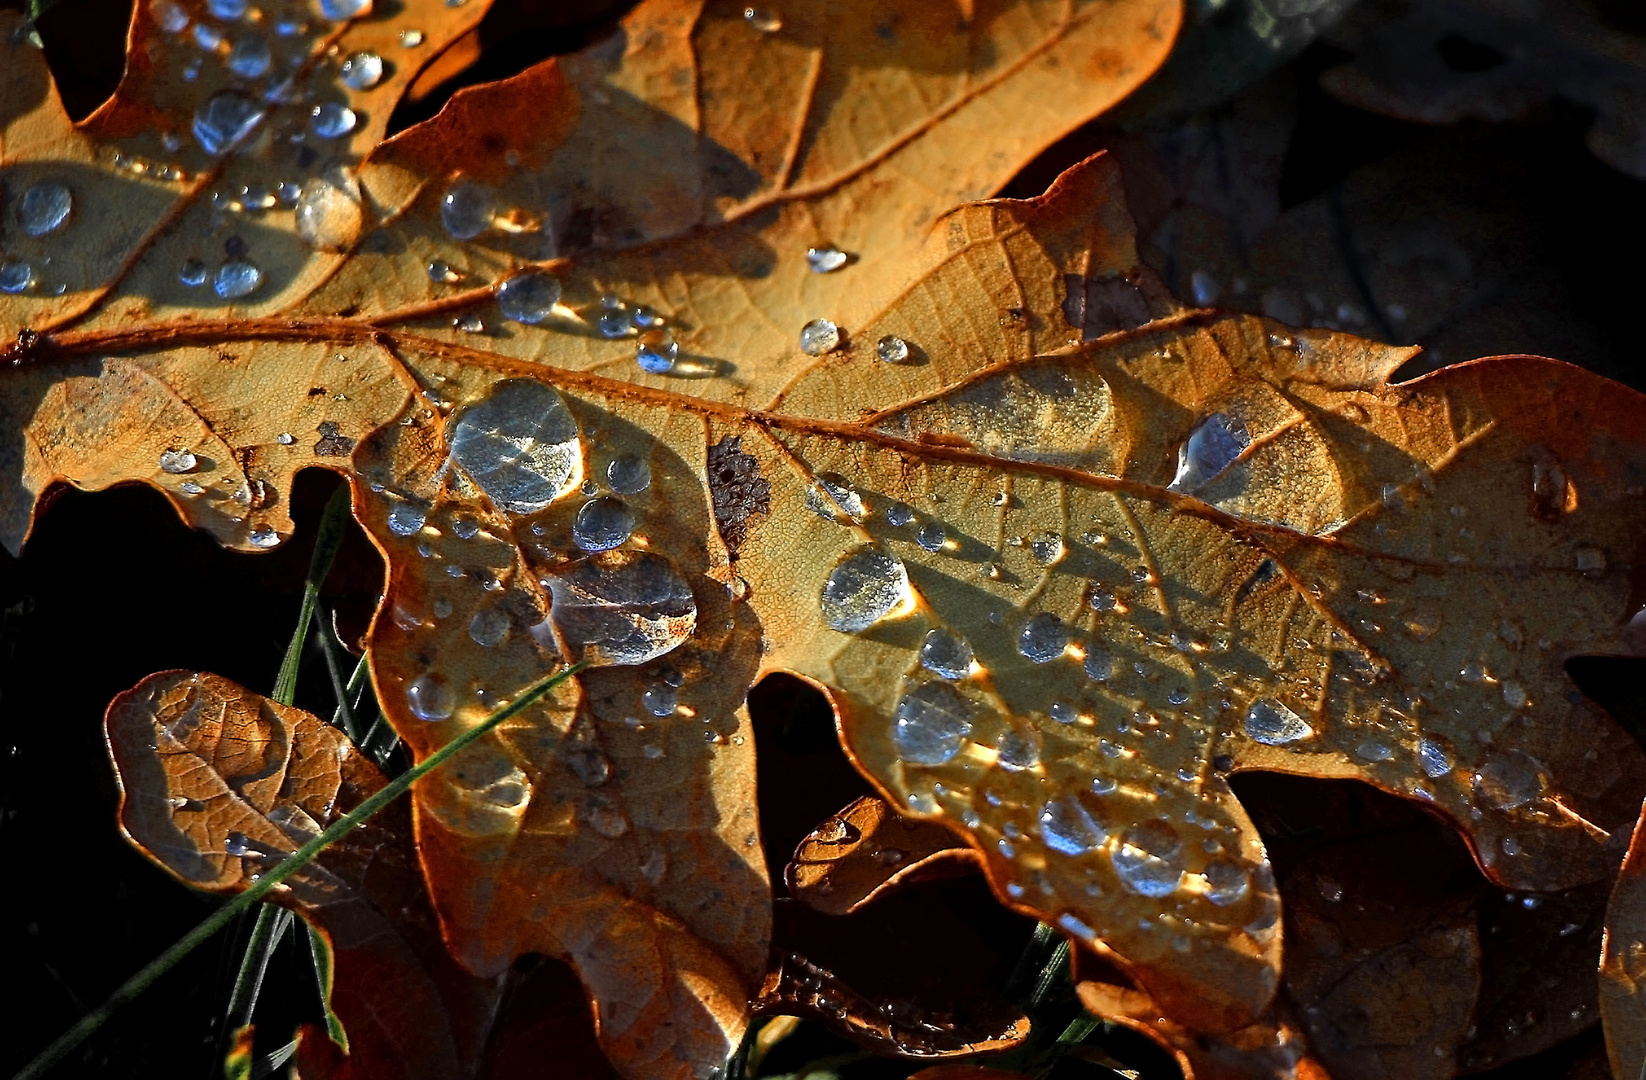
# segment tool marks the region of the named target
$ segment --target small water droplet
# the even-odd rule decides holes
[[[908,524],[913,520],[914,514],[913,508],[902,502],[895,502],[888,505],[885,510],[885,514],[888,524],[894,527],[902,527]]]
[[[208,154],[219,156],[226,152],[253,129],[265,116],[264,110],[252,99],[237,91],[227,90],[216,94],[197,108],[192,121],[192,131],[197,141]]]
[[[1590,546],[1584,546],[1577,549],[1575,555],[1575,561],[1576,569],[1585,572],[1599,572],[1605,570],[1607,566],[1607,558],[1605,552],[1598,548]]]
[[[61,229],[68,220],[73,206],[72,194],[66,185],[56,181],[41,181],[27,188],[18,203],[17,218],[27,235],[36,237],[48,235]]]
[[[923,667],[946,679],[960,679],[969,675],[974,659],[973,650],[964,637],[944,627],[938,627],[929,631],[922,643],[920,651],[920,662]]]
[[[204,488],[197,483],[190,481],[185,481],[179,485],[179,490],[186,494],[193,495],[198,495],[204,493]]]
[[[232,73],[242,78],[253,80],[260,78],[267,73],[272,62],[272,54],[268,42],[260,34],[247,34],[236,41],[230,52],[226,63]]]
[[[1192,272],[1190,279],[1191,293],[1197,306],[1205,307],[1215,303],[1219,293],[1219,285],[1215,278],[1205,270],[1198,269]]]
[[[806,253],[806,259],[810,270],[815,273],[822,274],[833,272],[842,268],[848,263],[849,257],[847,253],[835,247],[810,247]]]
[[[881,361],[889,363],[901,363],[907,360],[911,350],[906,340],[894,335],[886,335],[879,339],[876,346],[876,354]]]
[[[1062,558],[1065,552],[1065,547],[1062,537],[1054,532],[1047,531],[1035,535],[1030,542],[1031,553],[1036,563],[1042,566],[1050,566]]]
[[[384,65],[380,56],[371,52],[359,52],[348,57],[341,66],[341,79],[348,87],[355,90],[365,90],[376,86],[382,79],[384,72]]]
[[[892,740],[899,754],[906,762],[929,765],[943,764],[953,758],[972,729],[973,706],[945,683],[929,682],[915,688],[903,696],[895,710]]]
[[[424,526],[426,519],[426,511],[422,506],[409,502],[401,502],[394,505],[388,516],[388,524],[390,531],[400,536],[409,536],[418,533]]]
[[[861,497],[844,477],[834,473],[822,473],[817,476],[813,485],[807,492],[806,499],[808,508],[820,518],[833,524],[846,524],[862,520],[864,516],[864,505]]]
[[[318,7],[323,17],[334,22],[344,21],[369,14],[372,6],[371,0],[318,0]]]
[[[846,633],[858,633],[866,630],[909,599],[909,584],[905,566],[895,555],[879,547],[866,545],[844,555],[831,572],[821,591],[820,608],[823,618],[835,630]]]
[[[654,374],[662,374],[671,371],[675,365],[679,354],[679,346],[672,336],[665,334],[659,341],[653,342],[641,341],[636,348],[636,362],[644,371]]]
[[[642,706],[654,716],[666,717],[675,713],[678,707],[678,691],[667,683],[650,687],[642,693]]]
[[[620,494],[637,494],[648,489],[652,480],[650,466],[643,458],[625,455],[614,459],[609,464],[607,470],[607,478],[612,490]]]
[[[930,552],[937,552],[944,547],[946,540],[946,530],[940,522],[928,522],[919,529],[916,536],[917,543],[924,549]]]
[[[1220,860],[1209,862],[1202,874],[1206,883],[1205,896],[1213,905],[1228,906],[1241,901],[1249,893],[1250,881],[1248,873],[1240,866]]]
[[[449,186],[442,198],[441,207],[442,224],[448,235],[457,240],[473,239],[491,227],[494,213],[494,197],[491,188],[472,180],[460,178]]]
[[[214,52],[223,40],[223,35],[217,28],[205,23],[196,23],[193,28],[192,35],[197,46],[207,52]]]
[[[1265,698],[1255,701],[1250,707],[1244,720],[1243,727],[1246,734],[1256,741],[1268,745],[1281,745],[1310,737],[1315,732],[1298,714],[1279,701]]]
[[[347,106],[337,102],[325,102],[312,107],[310,117],[310,128],[317,136],[327,139],[338,138],[354,130],[357,122],[357,115]]]
[[[629,824],[626,818],[618,811],[603,804],[596,804],[585,808],[583,816],[585,820],[595,832],[609,839],[616,839],[628,833]]]
[[[399,41],[402,46],[408,48],[420,47],[424,40],[424,35],[422,31],[415,29],[405,29],[400,32]]]
[[[509,615],[500,607],[483,607],[476,612],[469,623],[469,633],[472,640],[480,646],[489,648],[497,646],[505,640],[511,630],[511,621]]]
[[[575,518],[572,530],[574,542],[583,550],[593,552],[607,550],[621,546],[632,534],[636,521],[634,514],[622,500],[608,495],[587,501],[579,510]]]
[[[1505,680],[1501,686],[1501,694],[1506,705],[1512,709],[1520,709],[1526,705],[1528,698],[1524,687],[1515,680]]]
[[[452,715],[455,705],[452,693],[443,679],[431,673],[425,673],[407,684],[406,695],[408,706],[413,715],[424,721],[438,721],[447,719]]]
[[[462,275],[443,260],[436,259],[429,262],[426,268],[427,275],[432,282],[443,284],[451,284],[461,280]]]
[[[1042,613],[1033,616],[1026,622],[1018,637],[1017,646],[1020,654],[1035,663],[1047,663],[1063,655],[1068,642],[1068,629],[1058,617],[1049,613]]]
[[[35,279],[33,270],[30,264],[14,257],[6,257],[0,260],[0,292],[15,294],[23,292],[32,286]]]
[[[182,7],[171,0],[155,0],[149,7],[150,12],[159,28],[164,32],[174,34],[179,33],[188,25],[189,15]]]
[[[1038,738],[1032,730],[1011,728],[1001,734],[996,747],[998,764],[1004,769],[1014,772],[1031,769],[1040,763],[1040,747]]]
[[[454,328],[470,333],[480,333],[485,331],[485,323],[478,314],[470,312],[455,318],[452,324]]]
[[[235,299],[243,297],[256,290],[262,281],[262,271],[254,264],[246,260],[237,260],[226,261],[217,271],[214,281],[214,289],[218,296],[224,299]]]
[[[1366,740],[1357,745],[1355,751],[1357,755],[1364,760],[1372,762],[1377,762],[1389,760],[1394,756],[1394,751],[1388,745],[1376,740]]]
[[[1176,477],[1169,486],[1171,491],[1194,492],[1227,470],[1251,442],[1246,426],[1238,419],[1217,412],[1199,423],[1180,450]]]
[[[330,175],[312,177],[304,183],[293,210],[295,229],[300,239],[315,251],[342,252],[351,247],[358,238],[363,224],[363,212],[359,200],[358,185],[349,177],[338,171]]]
[[[1133,825],[1122,834],[1120,844],[1111,854],[1111,861],[1122,884],[1132,891],[1151,898],[1166,897],[1177,890],[1184,870],[1180,861],[1181,843],[1173,830],[1163,822],[1155,820]]]
[[[759,32],[768,34],[778,32],[783,25],[779,15],[768,9],[750,6],[745,8],[743,13],[745,21],[748,25]]]
[[[256,547],[266,549],[276,547],[280,542],[280,536],[271,526],[265,523],[260,523],[253,528],[249,534],[249,540]]]
[[[1037,823],[1042,840],[1053,850],[1069,856],[1081,856],[1093,851],[1106,841],[1109,833],[1077,796],[1071,795],[1048,801],[1041,809]]]
[[[198,466],[198,460],[195,454],[187,450],[168,450],[160,454],[159,465],[164,472],[174,474],[180,474],[192,472]]]
[[[192,258],[185,261],[179,271],[179,281],[183,284],[190,287],[198,287],[206,282],[208,275],[207,268],[201,260]]]
[[[1540,764],[1521,750],[1511,749],[1506,751],[1493,752],[1474,773],[1473,779],[1475,791],[1494,808],[1507,810],[1524,806],[1542,797],[1547,781]]]
[[[1095,648],[1088,652],[1083,661],[1083,668],[1088,678],[1097,681],[1106,681],[1111,677],[1113,670],[1113,658],[1106,652]]]
[[[801,350],[810,356],[820,356],[836,349],[841,345],[842,337],[837,325],[826,319],[814,319],[806,324],[800,332],[799,341]]]

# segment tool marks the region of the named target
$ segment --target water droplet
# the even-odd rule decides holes
[[[426,519],[426,511],[422,506],[409,502],[400,502],[393,507],[388,516],[388,525],[391,531],[400,536],[409,536],[418,533],[424,526]]]
[[[806,253],[806,259],[810,270],[815,273],[824,274],[838,270],[847,265],[849,258],[847,253],[835,247],[810,247]]]
[[[422,31],[415,29],[405,29],[400,32],[399,41],[402,46],[408,48],[420,47],[424,40],[424,35]]]
[[[672,370],[680,353],[678,344],[670,335],[664,335],[660,341],[654,342],[643,341],[637,344],[636,353],[636,362],[644,371],[654,374],[663,374]]]
[[[253,129],[265,116],[264,110],[252,99],[236,91],[229,90],[217,93],[196,110],[192,123],[192,131],[197,141],[208,154],[218,156],[226,152]]]
[[[372,6],[371,0],[318,0],[318,7],[323,17],[334,22],[347,20],[369,14]]]
[[[161,31],[173,34],[181,32],[188,25],[189,15],[182,7],[171,0],[156,0],[148,7]]]
[[[1540,765],[1524,751],[1511,749],[1491,754],[1474,773],[1473,779],[1476,792],[1491,805],[1499,809],[1511,809],[1524,806],[1541,797],[1546,785],[1546,778]]]
[[[1426,775],[1432,779],[1437,779],[1449,773],[1453,767],[1451,757],[1444,746],[1434,739],[1425,738],[1418,741],[1417,748],[1419,761]]]
[[[586,807],[583,815],[585,820],[595,832],[609,839],[616,839],[627,833],[629,826],[627,819],[618,811],[602,803]]]
[[[195,454],[187,450],[169,450],[161,453],[159,460],[159,466],[164,472],[172,474],[180,474],[192,472],[198,466],[198,460]]]
[[[12,257],[0,258],[0,292],[11,294],[21,293],[31,287],[34,282],[33,268],[25,261]]]
[[[234,857],[244,857],[252,854],[253,850],[249,838],[244,834],[237,831],[226,834],[224,842],[224,850],[227,855]]]
[[[817,476],[813,485],[806,493],[807,507],[820,518],[835,525],[861,521],[864,515],[864,505],[860,495],[852,489],[848,481],[838,474],[824,473]]]
[[[1521,684],[1513,680],[1507,680],[1502,683],[1501,690],[1502,697],[1506,705],[1512,709],[1518,709],[1524,707],[1528,700],[1526,691]]]
[[[505,640],[511,630],[511,619],[503,609],[496,607],[486,607],[478,610],[472,618],[469,625],[469,635],[476,644],[488,648],[497,646]]]
[[[626,455],[615,459],[610,462],[607,469],[607,478],[612,490],[621,494],[635,494],[648,490],[652,478],[649,464],[643,459]]]
[[[204,493],[204,488],[200,485],[191,481],[184,482],[179,485],[179,490],[186,494],[193,495],[198,495]]]
[[[341,79],[348,87],[355,90],[365,90],[376,86],[380,81],[384,73],[384,66],[381,57],[372,52],[360,52],[352,55],[345,60],[341,66]]]
[[[207,52],[214,52],[223,40],[223,34],[216,28],[206,23],[196,23],[193,28],[192,35],[197,46]]]
[[[622,500],[607,495],[589,501],[580,508],[575,518],[572,531],[574,542],[583,550],[592,552],[603,551],[618,547],[627,541],[635,526],[635,515]]]
[[[1181,492],[1194,492],[1224,472],[1239,456],[1252,440],[1241,420],[1216,412],[1199,423],[1179,451],[1177,473],[1169,488]]]
[[[759,32],[768,34],[777,32],[782,28],[781,16],[768,9],[753,6],[744,8],[744,19],[748,25]]]
[[[1047,531],[1038,534],[1030,540],[1031,553],[1036,563],[1042,566],[1050,566],[1062,558],[1065,548],[1062,537],[1053,532]]]
[[[528,271],[510,277],[497,286],[495,296],[500,309],[506,318],[526,324],[537,324],[547,318],[562,295],[562,286],[558,279],[542,271]]]
[[[920,662],[923,667],[946,679],[960,679],[969,675],[974,659],[973,650],[964,637],[946,628],[938,627],[929,631],[922,643],[920,651]]]
[[[1216,280],[1211,274],[1204,270],[1198,269],[1192,272],[1190,279],[1191,292],[1197,306],[1205,307],[1215,303],[1219,292],[1219,286]]]
[[[1155,898],[1166,897],[1177,890],[1183,871],[1180,861],[1181,842],[1171,828],[1161,821],[1153,820],[1132,826],[1122,834],[1120,845],[1112,852],[1111,859],[1118,877],[1127,888],[1144,896]]]
[[[1031,617],[1025,624],[1018,637],[1017,646],[1021,655],[1035,663],[1047,663],[1063,655],[1068,642],[1068,630],[1057,616],[1047,613],[1042,613]]]
[[[478,314],[470,312],[453,319],[453,328],[469,333],[482,333],[485,329],[485,324]]]
[[[1103,844],[1108,836],[1108,832],[1081,801],[1077,796],[1071,795],[1048,801],[1041,809],[1038,819],[1038,829],[1045,844],[1053,850],[1069,856],[1085,855]]]
[[[574,487],[573,480],[581,450],[575,422],[556,391],[534,380],[516,379],[498,382],[487,397],[463,410],[453,427],[449,445],[453,459],[502,511],[515,514],[534,514]]]
[[[575,660],[586,660],[595,665],[638,665],[665,654],[682,644],[695,629],[697,609],[690,587],[665,556],[623,548],[573,562],[544,578],[551,595],[550,621]]]
[[[215,274],[214,289],[218,296],[224,299],[235,299],[243,297],[256,290],[262,280],[262,270],[249,261],[236,259],[224,263]]]
[[[179,271],[179,281],[183,284],[190,287],[197,287],[203,284],[207,280],[208,274],[205,264],[200,260],[191,258],[185,261]]]
[[[1241,866],[1219,860],[1208,863],[1203,873],[1206,885],[1205,896],[1213,905],[1228,906],[1241,901],[1249,893],[1250,879],[1248,874]]]
[[[320,138],[331,139],[343,136],[354,130],[357,122],[357,115],[348,106],[335,102],[325,102],[312,107],[310,117],[310,129]]]
[[[901,363],[908,359],[911,350],[908,343],[903,339],[894,335],[886,335],[879,339],[876,346],[876,354],[881,361],[889,363]]]
[[[602,336],[608,339],[618,339],[632,336],[637,330],[627,310],[613,298],[607,298],[613,301],[599,316],[595,324]]]
[[[654,886],[659,885],[665,876],[667,868],[667,857],[661,849],[653,849],[641,865],[641,876],[650,884]]]
[[[945,683],[931,682],[917,687],[902,697],[895,711],[892,740],[899,754],[906,762],[935,766],[950,761],[958,752],[962,742],[972,731],[974,710],[971,704]]]
[[[408,705],[414,716],[425,721],[438,721],[447,719],[452,715],[455,705],[452,693],[443,679],[431,673],[425,673],[407,684],[406,695]]]
[[[937,552],[944,547],[946,540],[946,531],[943,525],[937,522],[928,522],[919,529],[916,536],[917,543],[924,549],[930,552]]]
[[[878,547],[865,545],[844,556],[830,573],[820,595],[820,607],[823,618],[835,630],[847,633],[863,632],[909,599],[909,583],[904,565],[895,555]]]
[[[1273,699],[1259,699],[1251,705],[1244,720],[1243,727],[1246,734],[1255,741],[1268,745],[1281,745],[1310,737],[1315,733],[1310,725],[1287,706]]]
[[[611,764],[599,747],[591,741],[581,740],[569,740],[564,751],[564,758],[569,769],[582,783],[592,787],[602,785],[610,779],[612,769]]]
[[[1372,739],[1359,743],[1356,747],[1355,753],[1364,760],[1372,762],[1377,762],[1389,760],[1394,756],[1394,751],[1386,744]]]
[[[1095,681],[1107,681],[1113,673],[1113,658],[1107,653],[1098,649],[1091,649],[1084,658],[1083,667],[1087,677]]]
[[[295,229],[300,239],[315,251],[341,252],[350,248],[358,238],[363,224],[363,211],[359,200],[358,185],[339,171],[332,175],[312,177],[304,183],[294,208]]]
[[[801,350],[809,355],[818,356],[825,354],[839,347],[842,339],[838,326],[827,319],[814,319],[806,324],[800,332],[799,341]]]
[[[1001,734],[996,748],[998,764],[1010,772],[1022,771],[1034,768],[1040,761],[1040,747],[1038,739],[1032,730],[1011,728]]]
[[[642,695],[642,706],[654,716],[665,717],[672,715],[678,708],[678,693],[675,688],[666,684],[647,688]]]
[[[280,536],[271,526],[265,523],[260,523],[253,528],[249,534],[249,540],[256,547],[266,549],[276,547],[280,542]]]
[[[236,41],[226,62],[230,71],[239,77],[251,80],[260,78],[267,73],[272,61],[272,55],[268,42],[260,34],[247,34]]]
[[[73,204],[72,194],[67,186],[57,181],[41,181],[30,186],[19,201],[17,213],[18,220],[27,234],[36,237],[48,235],[61,229],[69,218]]]
[[[913,520],[914,514],[913,508],[903,502],[896,502],[886,506],[885,515],[889,525],[896,527],[902,527],[908,524]]]
[[[494,211],[494,196],[490,187],[465,178],[456,180],[447,189],[441,201],[441,218],[444,229],[453,239],[468,240],[478,236],[492,226]]]

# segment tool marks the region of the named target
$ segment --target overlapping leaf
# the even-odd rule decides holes
[[[974,844],[1002,898],[1100,950],[1142,987],[1108,1011],[1273,1042],[1281,902],[1261,842],[1223,777],[1245,767],[1365,779],[1446,813],[1499,883],[1555,889],[1604,876],[1646,785],[1640,750],[1568,683],[1565,657],[1612,648],[1633,610],[1646,464],[1646,408],[1630,392],[1549,360],[1499,357],[1394,387],[1386,379],[1410,352],[1256,319],[1182,310],[1138,264],[1114,168],[1100,158],[1076,167],[1039,200],[951,206],[997,188],[1031,153],[1135,84],[1164,54],[1178,15],[1170,3],[850,6],[745,18],[740,8],[656,0],[587,52],[458,96],[439,117],[370,151],[354,177],[319,167],[310,191],[312,256],[233,209],[191,225],[207,186],[120,201],[121,234],[77,217],[24,252],[33,279],[47,254],[87,269],[58,297],[34,284],[0,306],[20,336],[7,377],[6,538],[15,548],[47,486],[147,480],[226,543],[270,547],[290,530],[280,492],[301,464],[348,469],[358,516],[388,557],[390,583],[368,642],[384,711],[421,756],[564,657],[596,665],[556,699],[506,725],[418,796],[418,842],[449,945],[482,976],[533,950],[571,959],[595,1001],[604,1049],[628,1075],[687,1076],[716,1066],[738,1042],[766,961],[770,896],[757,840],[744,693],[764,670],[795,671],[829,690],[851,755],[899,807],[941,820]],[[90,162],[97,130],[72,130],[50,99],[38,59],[7,51],[6,187],[64,147]],[[201,236],[265,274],[256,288],[204,313],[174,281]],[[251,136],[213,179],[276,152]]]

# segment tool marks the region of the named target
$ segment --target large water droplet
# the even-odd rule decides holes
[[[62,228],[69,218],[73,204],[72,194],[67,186],[57,181],[41,181],[30,186],[19,201],[17,213],[18,220],[27,234],[36,237],[50,234]]]
[[[452,238],[460,240],[472,239],[490,228],[494,213],[494,195],[489,187],[469,179],[458,179],[447,188],[441,203],[441,216],[443,227]]]
[[[511,620],[506,611],[497,607],[485,607],[478,610],[471,619],[469,626],[470,637],[477,644],[488,648],[500,645],[507,637],[511,628]]]
[[[583,550],[593,552],[603,551],[618,547],[627,541],[635,526],[635,515],[622,500],[607,495],[589,501],[580,508],[575,518],[572,531],[574,542]]]
[[[1105,842],[1109,833],[1075,795],[1049,800],[1041,809],[1038,819],[1038,828],[1042,838],[1048,847],[1065,855],[1076,856],[1087,854]]]
[[[390,531],[400,536],[410,536],[416,534],[424,527],[426,520],[426,509],[419,504],[408,502],[401,502],[394,505],[389,514],[387,520]]]
[[[1310,725],[1286,705],[1274,699],[1259,699],[1250,706],[1243,723],[1244,732],[1255,741],[1269,745],[1281,745],[1310,737],[1315,733]]]
[[[310,128],[316,136],[326,139],[338,138],[353,131],[357,122],[356,114],[347,106],[337,102],[325,102],[311,108]]]
[[[1174,491],[1193,492],[1225,471],[1250,443],[1251,439],[1242,421],[1222,413],[1215,413],[1199,423],[1179,451],[1177,475],[1169,486]]]
[[[345,60],[341,66],[341,77],[345,85],[355,90],[364,90],[377,86],[385,72],[382,58],[373,52],[360,52],[352,55]]]
[[[673,715],[678,707],[678,692],[676,688],[666,684],[648,687],[642,694],[642,706],[654,716],[665,717]]]
[[[1039,740],[1032,730],[1026,729],[1008,728],[1000,737],[996,747],[998,764],[1009,771],[1022,771],[1033,768],[1040,763],[1040,749]]]
[[[342,21],[366,15],[372,10],[372,0],[318,0],[319,11],[323,17],[331,21]]]
[[[1018,636],[1018,649],[1021,655],[1035,663],[1047,663],[1063,655],[1068,642],[1068,629],[1057,616],[1047,613],[1041,613],[1031,617],[1025,624]]]
[[[917,687],[902,697],[895,711],[892,740],[898,753],[905,761],[918,764],[935,765],[949,761],[959,752],[962,742],[972,731],[974,710],[972,705],[945,683],[931,682]]]
[[[226,152],[257,125],[265,114],[261,106],[244,94],[232,90],[219,92],[197,108],[193,118],[192,131],[197,141],[207,153],[216,156]]]
[[[227,66],[232,73],[242,78],[253,80],[260,78],[267,73],[272,61],[272,54],[268,42],[260,34],[246,34],[234,43],[227,61]]]
[[[495,296],[498,306],[506,318],[525,324],[537,324],[548,318],[562,294],[562,286],[557,278],[541,271],[529,271],[511,276],[497,286]]]
[[[653,374],[663,374],[672,370],[679,356],[679,345],[671,336],[664,335],[661,340],[653,342],[643,340],[636,345],[636,362],[643,370]]]
[[[358,239],[363,223],[363,212],[359,199],[358,185],[350,178],[337,171],[330,175],[313,177],[307,180],[301,190],[293,210],[296,231],[300,239],[315,250],[331,252],[347,251]]]
[[[916,540],[920,547],[929,552],[936,552],[942,549],[946,541],[946,530],[940,522],[928,522],[919,529],[916,535]]]
[[[824,619],[832,628],[845,633],[863,632],[909,599],[909,584],[905,566],[895,555],[879,547],[866,545],[844,556],[831,572],[821,592],[820,607]]]
[[[187,450],[168,450],[161,453],[159,461],[160,468],[165,472],[171,474],[184,474],[192,471],[198,466],[198,460],[195,454]]]
[[[1473,778],[1476,792],[1491,805],[1499,809],[1512,809],[1527,805],[1540,797],[1546,786],[1546,776],[1537,761],[1523,751],[1511,749],[1493,752],[1477,769]]]
[[[1452,770],[1453,764],[1449,753],[1443,744],[1432,738],[1419,739],[1417,750],[1420,763],[1426,775],[1432,779],[1437,779],[1448,774]]]
[[[11,294],[21,293],[31,287],[34,281],[34,273],[30,264],[23,260],[8,256],[0,260],[0,292]]]
[[[455,702],[451,691],[443,679],[431,673],[425,673],[407,684],[406,690],[407,704],[414,716],[425,721],[439,721],[449,718],[454,710]]]
[[[927,633],[920,650],[920,661],[923,667],[947,679],[960,679],[969,675],[974,659],[973,650],[964,637],[944,627],[937,627]]]
[[[613,459],[609,464],[607,470],[607,479],[613,491],[622,494],[637,494],[646,490],[651,485],[651,472],[649,464],[642,458],[626,455]]]
[[[1136,893],[1153,898],[1167,897],[1178,888],[1184,870],[1180,862],[1181,842],[1173,830],[1162,821],[1154,820],[1132,826],[1125,831],[1111,857],[1115,870],[1123,885]]]
[[[586,660],[596,665],[638,665],[665,654],[683,643],[695,629],[697,609],[691,589],[668,559],[654,553],[616,549],[571,563],[545,578],[552,600],[550,619],[574,660]]]
[[[1036,563],[1041,566],[1050,566],[1063,557],[1065,546],[1062,537],[1056,533],[1048,531],[1035,535],[1030,542],[1031,553]]]
[[[224,263],[215,274],[214,289],[218,296],[224,299],[235,299],[243,297],[256,290],[261,283],[263,275],[259,267],[247,260],[235,259]]]
[[[534,514],[571,489],[581,453],[576,424],[557,392],[534,380],[518,379],[498,382],[487,397],[463,410],[452,429],[450,452],[454,459],[499,508],[513,514]]]
[[[1205,896],[1212,903],[1219,906],[1228,906],[1238,902],[1248,894],[1250,887],[1250,877],[1242,867],[1232,863],[1219,860],[1208,864],[1203,873],[1206,885]]]
[[[815,484],[807,491],[806,498],[808,508],[822,519],[831,523],[844,524],[854,521],[861,521],[864,515],[864,505],[861,497],[842,476],[831,472],[817,475]]]
[[[828,319],[814,319],[802,328],[799,339],[800,348],[808,355],[817,356],[825,354],[839,347],[842,339],[838,326]]]
[[[822,274],[829,273],[843,268],[849,262],[849,254],[837,248],[829,246],[809,248],[806,253],[808,267],[812,272]]]
[[[208,272],[206,266],[200,259],[186,259],[179,271],[179,281],[186,286],[197,287],[205,283],[208,277]]]

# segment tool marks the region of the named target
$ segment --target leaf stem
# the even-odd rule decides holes
[[[263,899],[276,886],[296,874],[326,848],[362,824],[424,776],[507,719],[525,710],[563,681],[585,667],[580,662],[529,685],[515,700],[490,715],[485,721],[459,735],[367,799],[274,866],[117,989],[98,1009],[90,1012],[13,1076],[13,1080],[31,1080],[40,1076],[102,1026],[113,1012],[132,1000],[199,945],[210,938],[235,917]]]

